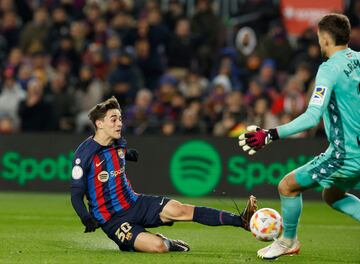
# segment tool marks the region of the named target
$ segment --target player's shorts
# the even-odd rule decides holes
[[[360,190],[360,158],[342,158],[340,154],[333,151],[329,148],[326,152],[319,155],[295,171],[295,179],[298,184],[303,187],[313,187],[317,185],[320,185],[325,188],[330,188],[335,186],[344,191],[351,189]]]
[[[136,237],[142,232],[146,232],[146,228],[168,225],[169,226],[173,224],[172,222],[164,223],[160,218],[160,214],[164,207],[170,200],[169,198],[158,196],[140,195],[134,205],[125,212],[115,215],[107,222],[102,227],[102,228],[109,238],[113,240],[119,247],[123,251],[135,251],[134,244]]]

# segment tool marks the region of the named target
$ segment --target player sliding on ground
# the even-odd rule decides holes
[[[323,187],[323,198],[331,207],[360,221],[360,199],[345,192],[350,189],[360,189],[360,53],[348,48],[351,30],[348,18],[340,14],[330,14],[323,17],[318,24],[318,37],[322,53],[327,59],[319,68],[316,78],[315,87],[307,111],[291,122],[273,129],[265,130],[252,125],[247,129],[251,132],[240,135],[239,140],[240,146],[251,155],[272,141],[290,136],[315,126],[319,123],[321,117],[323,117],[327,137],[330,144],[327,150],[305,165],[286,175],[279,184],[278,189],[280,194],[284,231],[282,237],[274,242],[269,246],[259,250],[258,256],[265,259],[273,259],[282,255],[298,253],[301,247],[297,238],[297,227],[302,208],[302,198],[301,193],[305,190],[319,185]]]
[[[124,251],[157,252],[182,251],[190,251],[188,244],[180,240],[171,240],[160,234],[153,234],[144,229],[158,226],[171,225],[177,221],[192,221],[211,226],[231,225],[249,230],[249,222],[251,217],[256,210],[256,200],[255,196],[250,196],[246,207],[240,215],[205,207],[186,205],[174,200],[165,197],[137,194],[132,188],[126,176],[125,161],[137,161],[138,155],[136,150],[127,148],[126,142],[121,135],[122,120],[120,107],[116,99],[113,97],[97,105],[90,111],[89,117],[95,128],[95,135],[88,138],[76,150],[73,164],[71,190],[71,200],[74,208],[85,227],[85,232],[93,232],[99,227]],[[85,194],[89,204],[89,213],[83,200]]]

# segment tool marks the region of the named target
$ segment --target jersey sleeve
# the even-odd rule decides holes
[[[86,207],[84,202],[84,198],[86,191],[86,160],[81,157],[77,151],[72,164],[72,168],[71,191],[71,202],[73,207],[77,214],[80,218],[82,220],[90,216],[90,215]]]
[[[336,84],[337,74],[335,69],[328,64],[324,63],[320,67],[316,76],[315,87],[311,96],[307,110],[301,115],[292,121],[284,125],[277,127],[277,130],[280,138],[285,138],[292,135],[303,131],[316,126],[319,122],[330,100],[331,94],[333,89]]]

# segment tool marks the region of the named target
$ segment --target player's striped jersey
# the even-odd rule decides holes
[[[103,224],[109,220],[114,214],[125,211],[134,204],[138,197],[138,194],[134,192],[126,176],[125,167],[126,141],[122,139],[109,146],[103,146],[94,141],[91,136],[79,146],[74,155],[71,188],[80,188],[84,191],[88,201],[90,214],[99,222]]]

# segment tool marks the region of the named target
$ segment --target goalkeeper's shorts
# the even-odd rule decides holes
[[[337,152],[332,148],[328,148],[326,152],[321,154],[296,170],[295,175],[296,182],[303,187],[314,187],[319,185],[325,188],[330,188],[335,186],[344,191],[351,189],[360,190],[360,158],[346,158],[345,154]]]

